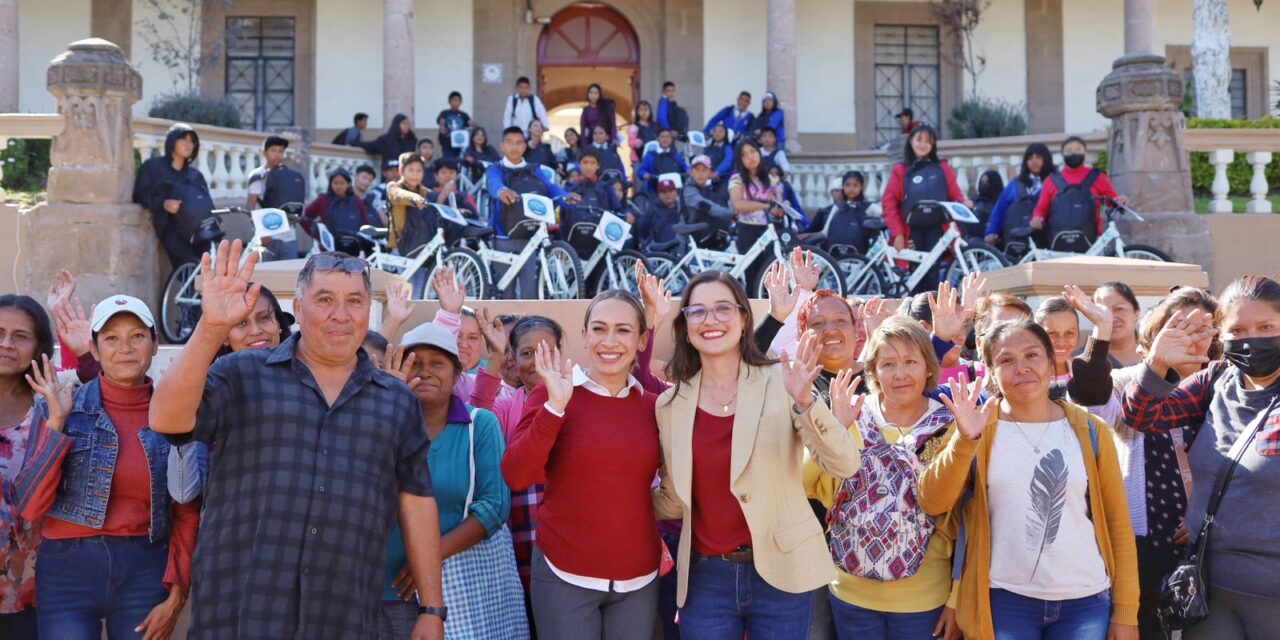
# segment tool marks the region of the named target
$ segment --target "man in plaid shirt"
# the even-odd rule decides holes
[[[301,330],[275,349],[246,351],[212,361],[231,330],[254,309],[261,285],[250,285],[257,254],[240,267],[240,242],[222,243],[215,266],[207,253],[202,262],[202,317],[189,343],[157,386],[151,409],[151,425],[156,432],[191,437],[215,445],[203,514],[204,528],[195,553],[192,638],[373,638],[384,577],[384,554],[391,529],[398,516],[421,606],[412,639],[443,639],[443,609],[437,509],[431,490],[427,459],[428,441],[417,399],[403,382],[376,368],[360,348],[369,320],[371,286],[367,263],[336,252],[312,256],[299,274],[294,308]]]

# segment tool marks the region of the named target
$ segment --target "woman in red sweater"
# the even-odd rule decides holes
[[[147,426],[153,382],[146,375],[157,349],[153,316],[141,300],[118,294],[97,304],[92,317],[93,353],[103,368],[100,376],[74,391],[59,380],[47,356],[28,379],[40,397],[35,408],[32,443],[13,491],[24,520],[45,519],[36,575],[37,616],[40,636],[62,640],[99,640],[104,621],[109,638],[169,637],[190,588],[190,567],[198,523],[198,506],[173,504],[167,493],[166,474],[169,444]]]
[[[909,247],[921,251],[929,252],[942,236],[949,221],[944,211],[938,207],[924,208],[917,206],[924,201],[943,201],[962,202],[969,206],[973,206],[958,185],[954,171],[945,160],[940,160],[937,154],[937,133],[930,125],[920,125],[911,132],[904,146],[903,162],[895,164],[881,200],[883,218],[888,226],[894,247],[899,250]],[[935,290],[937,286],[938,269],[936,264],[912,293]]]
[[[616,289],[598,295],[588,306],[582,333],[590,359],[589,370],[561,361],[559,349],[540,342],[535,363],[542,382],[528,397],[527,409],[503,459],[502,470],[507,484],[516,492],[545,480],[545,493],[538,511],[538,531],[531,571],[532,606],[538,635],[544,638],[650,639],[656,622],[661,545],[656,528],[650,491],[660,460],[653,394],[646,392],[630,371],[649,333],[643,306],[634,295]]]

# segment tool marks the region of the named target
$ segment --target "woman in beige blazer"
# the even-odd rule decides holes
[[[679,583],[677,600],[682,635],[701,640],[756,638],[805,639],[810,625],[811,592],[835,579],[834,570],[820,527],[808,503],[802,483],[803,455],[806,448],[824,471],[839,479],[855,474],[860,462],[859,445],[812,393],[812,385],[820,370],[817,360],[818,345],[812,335],[802,336],[795,360],[778,363],[764,356],[748,334],[754,322],[745,292],[737,280],[720,271],[707,271],[693,278],[685,290],[674,326],[676,349],[666,371],[674,386],[658,398],[656,409],[663,455],[660,486],[655,491],[655,508],[659,519],[684,518],[678,557]]]

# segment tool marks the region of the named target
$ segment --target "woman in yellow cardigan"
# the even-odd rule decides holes
[[[958,622],[966,637],[1008,639],[1137,640],[1138,594],[1136,553],[1115,446],[1111,438],[1098,436],[1107,425],[1074,404],[1049,400],[1049,387],[1054,374],[1052,341],[1041,327],[1026,319],[997,324],[984,335],[982,356],[999,396],[981,403],[981,385],[952,384],[952,397],[943,400],[956,418],[942,450],[935,456],[918,484],[918,497],[927,514],[943,514],[960,505],[968,539],[958,597]],[[961,500],[971,490],[971,499]]]

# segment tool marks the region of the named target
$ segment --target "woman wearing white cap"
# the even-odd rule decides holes
[[[439,510],[444,601],[448,613],[445,622],[446,637],[469,638],[528,638],[523,592],[516,566],[511,536],[506,524],[510,507],[510,493],[503,480],[500,467],[505,445],[499,422],[492,412],[467,406],[453,391],[463,371],[456,338],[448,328],[427,322],[407,332],[399,349],[390,349],[384,366],[407,383],[419,400],[431,445],[427,456],[433,491]],[[413,581],[407,569],[407,555],[398,526],[388,543],[386,584],[377,638],[409,638],[418,616]]]
[[[97,378],[75,390],[60,382],[47,356],[28,378],[37,395],[32,441],[22,470],[14,484],[15,501],[26,520],[45,519],[36,586],[39,634],[46,638],[98,640],[104,621],[110,638],[169,635],[190,589],[190,569],[199,515],[195,506],[172,504],[165,485],[169,443],[147,426],[153,381],[146,375],[157,349],[154,317],[144,303],[136,298],[117,294],[97,304],[91,321],[92,349],[103,370]]]

